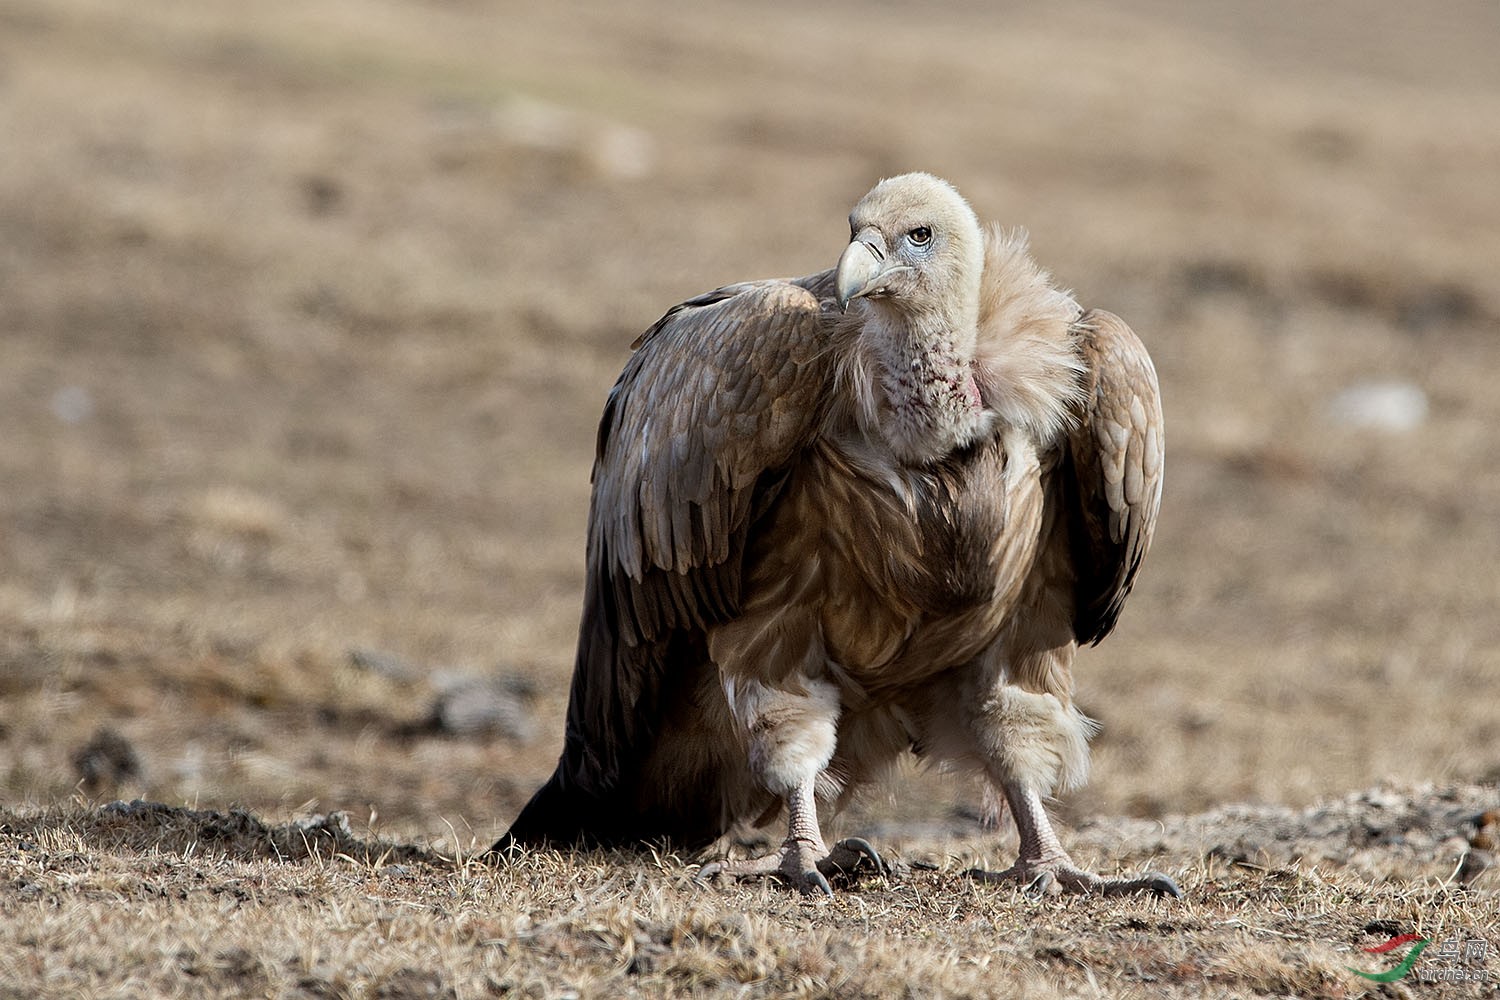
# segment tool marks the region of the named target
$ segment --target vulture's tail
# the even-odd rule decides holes
[[[602,794],[582,787],[570,775],[567,749],[550,779],[536,791],[506,832],[489,851],[502,861],[519,849],[540,847],[569,848],[608,848],[667,845],[692,850],[705,846],[720,836],[726,824],[718,768],[702,766],[687,770],[680,769],[683,758],[678,755],[676,771],[681,784],[657,781],[661,771],[652,766],[623,776],[619,786]]]
[[[621,842],[623,831],[612,826],[611,817],[620,817],[619,805],[604,802],[576,788],[570,788],[561,763],[550,779],[534,794],[503,836],[491,847],[491,853],[504,858],[517,849],[535,847],[612,846]]]
[[[726,825],[722,791],[723,757],[715,739],[726,727],[705,725],[702,701],[722,697],[701,632],[678,631],[659,644],[630,646],[615,641],[608,617],[585,614],[572,683],[563,751],[552,777],[535,793],[490,853],[503,857],[524,847],[620,847],[668,843],[675,847],[695,849],[716,840]]]

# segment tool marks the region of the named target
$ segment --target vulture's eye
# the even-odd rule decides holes
[[[916,246],[920,247],[925,246],[931,241],[932,234],[930,228],[925,226],[921,226],[911,229],[907,234],[908,239]]]

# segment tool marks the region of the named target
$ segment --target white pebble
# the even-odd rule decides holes
[[[93,413],[94,405],[91,393],[84,387],[69,384],[56,390],[50,400],[50,409],[57,419],[69,425],[76,425],[89,418]]]
[[[1328,414],[1334,421],[1351,427],[1395,431],[1409,431],[1421,425],[1427,419],[1429,406],[1427,396],[1421,388],[1409,382],[1389,380],[1360,382],[1350,386],[1333,397],[1328,406]]]

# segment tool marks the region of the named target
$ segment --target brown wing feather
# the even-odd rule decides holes
[[[622,638],[631,645],[656,639],[672,628],[703,626],[734,612],[738,599],[738,547],[763,488],[807,441],[826,401],[828,379],[829,317],[811,292],[788,281],[768,281],[729,286],[675,307],[636,341],[636,349],[610,395],[600,427],[590,522],[589,573],[609,577],[619,606]]]
[[[752,521],[773,502],[795,456],[820,426],[831,381],[832,306],[819,298],[830,277],[824,273],[793,281],[766,281],[727,286],[678,305],[642,335],[610,395],[599,426],[589,526],[587,584],[562,757],[551,781],[540,790],[512,826],[508,842],[638,839],[647,835],[691,839],[702,831],[703,817],[632,814],[643,793],[632,786],[674,699],[694,690],[707,663],[702,630],[739,614],[742,555]]]
[[[1076,579],[1075,635],[1080,643],[1098,643],[1113,629],[1153,537],[1163,484],[1164,429],[1159,389],[1155,369],[1143,344],[1120,318],[1106,311],[1090,310],[1075,324],[1088,371],[1084,412],[1068,441],[1077,502],[1071,521]]]

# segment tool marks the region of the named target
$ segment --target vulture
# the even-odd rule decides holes
[[[818,816],[887,774],[903,753],[977,774],[1010,810],[1019,838],[1019,860],[1005,871],[970,873],[985,880],[1014,880],[1032,892],[1181,893],[1165,874],[1108,879],[1074,864],[1051,826],[1043,800],[1084,780],[1094,723],[1073,704],[1072,666],[1078,645],[1099,643],[1114,627],[1152,539],[1163,486],[1163,424],[1156,373],[1144,346],[1117,315],[1082,307],[1031,259],[1024,235],[981,225],[968,203],[946,180],[918,172],[880,181],[849,215],[851,239],[834,268],[807,277],[731,284],[676,305],[643,334],[608,397],[598,430],[587,538],[586,588],[560,760],[494,849],[669,844],[707,850],[785,815],[785,841],[764,856],[705,864],[703,877],[777,877],[807,892],[831,893],[829,876],[885,864],[863,839],[826,845]]]

